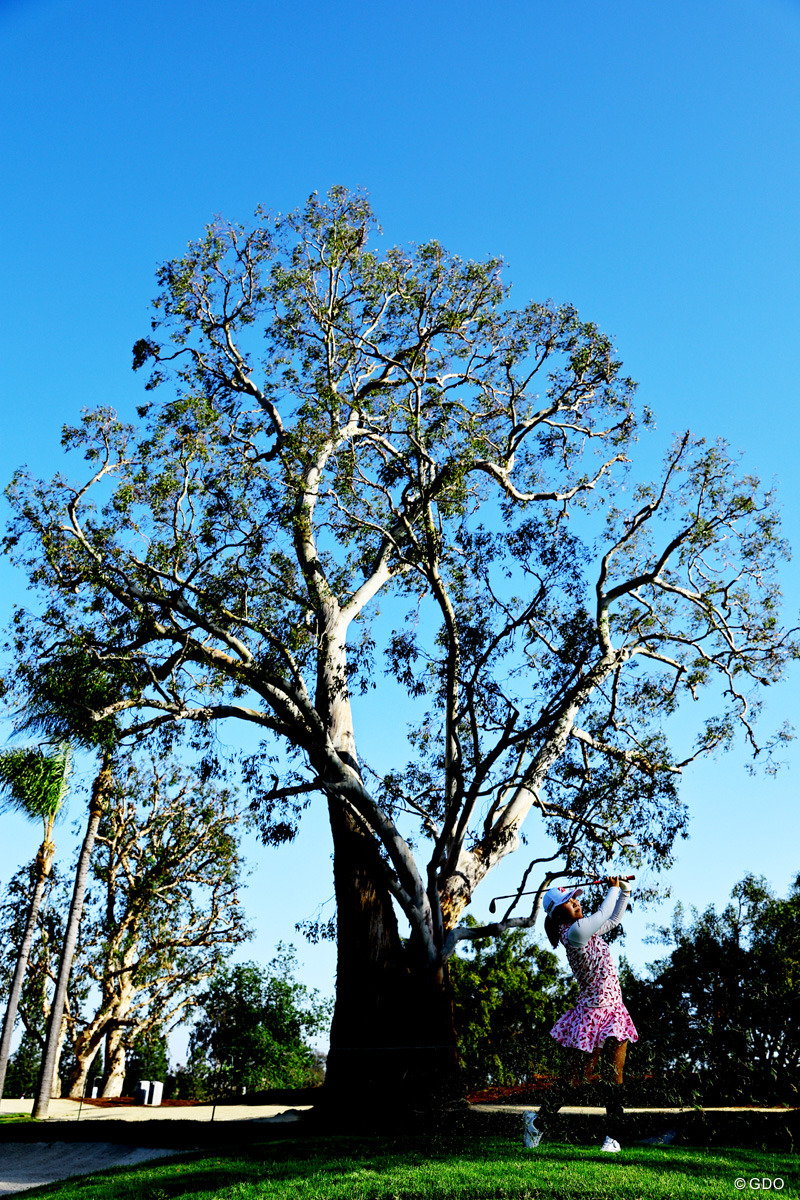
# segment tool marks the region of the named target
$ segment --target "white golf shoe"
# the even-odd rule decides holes
[[[536,1113],[526,1113],[524,1119],[524,1144],[526,1148],[531,1149],[536,1148],[542,1140],[543,1132],[536,1125],[535,1121],[536,1117]]]
[[[600,1148],[602,1152],[615,1153],[619,1152],[621,1148],[620,1144],[614,1139],[607,1136]]]

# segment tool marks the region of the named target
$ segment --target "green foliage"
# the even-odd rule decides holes
[[[39,748],[8,749],[0,752],[0,805],[4,803],[32,819],[40,818],[47,824],[52,822],[60,809],[67,792],[67,785],[71,767],[71,752],[69,746],[63,744],[53,751]]]
[[[308,1040],[323,1033],[330,1018],[330,1005],[295,979],[297,964],[293,947],[279,944],[276,956],[265,970],[254,963],[237,964],[220,970],[198,1002],[200,1013],[191,1035],[189,1063],[193,1074],[203,1077],[208,1093],[215,1096],[240,1094],[243,1087],[249,1092],[275,1088],[301,1087],[321,1081],[316,1053],[307,1044]]]
[[[96,720],[96,714],[108,709],[131,687],[132,672],[119,664],[111,664],[99,669],[95,656],[85,649],[68,647],[51,657],[36,676],[28,681],[23,705],[16,715],[15,727],[18,732],[32,732],[51,739],[67,739],[87,749],[97,747],[107,750],[112,749],[119,732],[115,719]]]
[[[627,965],[622,973],[623,992],[641,1038],[635,1052],[636,1072],[666,1080],[687,1099],[696,1098],[708,1103],[763,1102],[796,1102],[800,1093],[800,1037],[796,1017],[800,965],[800,877],[786,899],[775,898],[763,879],[750,875],[734,887],[731,901],[720,914],[712,906],[701,914],[694,910],[689,924],[682,906],[677,906],[671,927],[660,930],[660,939],[673,947],[667,957],[651,965],[648,979],[637,978]]]
[[[502,1086],[529,1082],[538,1073],[552,1071],[559,1063],[559,1048],[548,1033],[558,1016],[568,1006],[574,987],[562,974],[555,954],[541,948],[525,930],[511,929],[494,938],[481,939],[472,944],[472,951],[454,956],[449,965],[454,997],[455,1025],[468,1088],[475,1089],[489,1085]]]
[[[9,1061],[3,1094],[7,1097],[32,1097],[36,1088],[41,1059],[41,1043],[25,1031],[16,1051]]]

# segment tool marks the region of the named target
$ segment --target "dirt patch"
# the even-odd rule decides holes
[[[543,1095],[554,1085],[554,1078],[547,1076],[541,1076],[526,1084],[502,1087],[498,1086],[481,1089],[469,1093],[467,1099],[470,1104],[490,1103],[495,1104],[519,1104],[530,1103],[537,1105],[541,1103]]]

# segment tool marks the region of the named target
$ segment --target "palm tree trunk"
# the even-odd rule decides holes
[[[30,904],[25,932],[19,951],[3,1024],[2,1037],[0,1041],[0,1098],[2,1097],[10,1052],[10,1045],[17,1014],[22,987],[27,968],[35,931],[38,913],[47,878],[51,869],[55,847],[46,834],[36,858],[35,873],[35,885]]]
[[[37,1119],[47,1118],[52,1094],[68,983],[76,946],[85,895],[90,860],[99,824],[112,783],[110,756],[105,754],[100,771],[94,781],[89,808],[89,818],[79,858],[69,915],[50,1014],[36,1100],[32,1116]]]

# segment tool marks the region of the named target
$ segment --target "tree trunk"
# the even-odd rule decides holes
[[[25,932],[18,955],[3,1024],[2,1036],[0,1040],[0,1098],[2,1097],[10,1052],[10,1045],[17,1014],[21,992],[33,942],[38,914],[47,878],[50,873],[55,846],[46,837],[37,855],[35,866],[35,884],[30,904]]]
[[[329,1054],[321,1108],[326,1117],[346,1110],[349,1125],[455,1106],[465,1095],[458,1060],[447,969],[426,967],[416,956],[413,944],[402,942],[389,892],[375,883],[380,879],[377,845],[333,802],[329,806],[334,845],[334,874],[337,905],[337,988]]]
[[[77,1068],[70,1077],[68,1093],[70,1099],[80,1100],[85,1096],[87,1081],[100,1049],[100,1044],[102,1039],[98,1039],[80,1060]]]
[[[84,1030],[75,1041],[72,1049],[76,1064],[70,1074],[68,1084],[68,1094],[71,1099],[79,1100],[84,1093],[86,1079],[99,1050],[104,1036],[105,1021],[90,1031]]]
[[[47,1029],[47,1033],[33,1117],[40,1120],[47,1117],[52,1094],[63,1014],[65,1009],[67,988],[77,941],[85,894],[90,860],[98,827],[112,779],[109,758],[107,754],[93,785],[89,811],[89,819],[79,858],[70,910]]]
[[[338,802],[329,800],[329,814],[334,850],[334,879],[337,908],[337,971],[336,996],[326,1077],[320,1109],[328,1121],[346,1111],[349,1125],[451,1106],[463,1095],[446,969],[430,969],[412,943],[403,944],[390,892],[383,882],[383,866],[377,841]],[[336,614],[326,611],[316,694],[316,707],[340,760],[359,773],[347,680],[346,657],[346,626],[338,622]]]
[[[108,1032],[105,1069],[102,1091],[102,1098],[117,1098],[121,1096],[126,1072],[126,1050],[122,1035],[123,1031],[121,1027],[117,1027]]]

